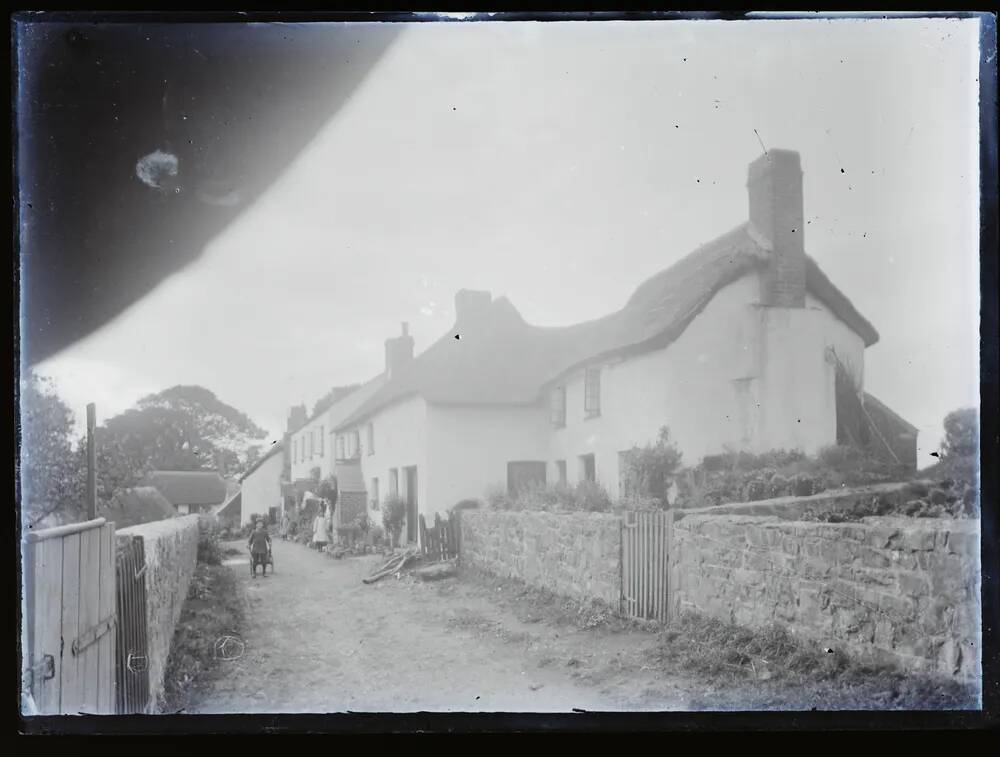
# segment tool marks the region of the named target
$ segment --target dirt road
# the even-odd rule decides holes
[[[251,579],[245,557],[229,561],[245,584],[249,605],[244,633],[245,653],[240,659],[224,662],[222,674],[187,711],[205,713],[392,711],[482,711],[661,710],[688,709],[688,700],[680,688],[641,665],[644,648],[654,642],[641,632],[608,633],[554,625],[516,610],[489,592],[502,590],[454,579],[433,583],[388,578],[369,586],[360,581],[385,559],[377,556],[334,560],[297,544],[275,541],[275,574]]]

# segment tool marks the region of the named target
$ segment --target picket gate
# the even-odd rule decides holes
[[[439,514],[435,514],[434,525],[431,529],[427,527],[425,518],[422,513],[418,518],[420,544],[423,554],[433,560],[445,560],[457,557],[459,552],[458,518],[454,516],[445,520],[441,519]]]
[[[621,523],[621,590],[620,613],[626,617],[664,622],[672,618],[670,582],[670,546],[673,534],[673,511],[632,511],[625,514]]]

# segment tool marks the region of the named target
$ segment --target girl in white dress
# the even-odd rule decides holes
[[[328,540],[327,533],[327,523],[325,515],[325,508],[321,506],[314,520],[313,527],[313,541],[317,549],[322,550],[326,545]]]

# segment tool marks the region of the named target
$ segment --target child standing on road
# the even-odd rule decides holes
[[[249,541],[249,547],[251,555],[251,564],[252,576],[256,578],[256,570],[259,563],[262,567],[263,575],[266,576],[267,557],[271,550],[271,540],[262,520],[257,520],[254,530],[251,533]]]

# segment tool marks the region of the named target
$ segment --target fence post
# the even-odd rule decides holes
[[[90,402],[87,406],[87,481],[86,497],[87,519],[92,520],[96,518],[97,505],[96,488],[96,440],[95,436],[96,426],[96,405]]]
[[[676,562],[675,545],[676,541],[675,534],[675,510],[674,506],[668,506],[666,513],[667,586],[667,623],[677,621],[677,599]]]

